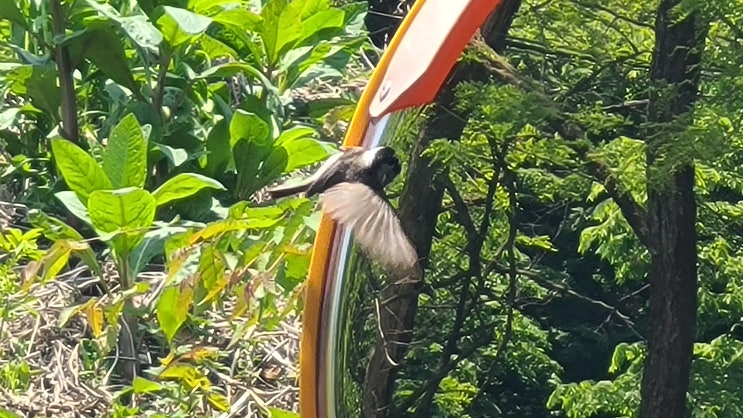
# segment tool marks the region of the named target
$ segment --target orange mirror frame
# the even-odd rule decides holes
[[[383,54],[360,99],[346,134],[344,146],[364,146],[373,134],[375,123],[392,112],[410,107],[432,103],[446,78],[467,44],[477,29],[500,4],[500,0],[418,0],[403,21],[396,34]],[[299,399],[301,418],[318,418],[326,416],[320,407],[320,380],[323,375],[324,362],[321,357],[323,325],[327,322],[322,313],[333,311],[327,309],[325,297],[333,261],[331,257],[337,229],[333,221],[324,213],[315,240],[307,285],[300,351]]]

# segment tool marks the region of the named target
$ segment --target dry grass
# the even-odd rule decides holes
[[[65,273],[48,282],[33,285],[29,293],[18,293],[4,299],[4,306],[14,312],[0,326],[0,407],[24,416],[83,417],[100,417],[108,415],[113,407],[116,391],[122,387],[112,372],[116,357],[114,352],[106,361],[84,362],[85,342],[92,338],[85,315],[78,315],[61,327],[57,324],[64,309],[86,302],[91,285],[98,281],[83,265]],[[263,417],[268,406],[294,411],[298,409],[298,353],[301,328],[300,318],[296,313],[289,316],[273,330],[256,329],[245,335],[233,348],[227,349],[235,328],[243,319],[231,319],[232,301],[226,301],[221,310],[213,309],[204,314],[208,320],[199,335],[184,336],[184,342],[196,346],[213,348],[220,351],[219,367],[210,371],[210,381],[227,397],[230,410],[220,414],[205,403],[197,415],[220,417]],[[3,386],[2,369],[26,362],[32,372],[25,390],[11,390]],[[152,366],[159,366],[157,347],[145,347],[140,350],[140,364],[151,358]],[[139,279],[149,281],[154,289],[165,276],[163,272],[144,272]],[[0,203],[0,215],[16,210],[14,206]],[[15,214],[1,219],[4,228],[17,220]],[[115,277],[109,277],[111,287],[115,290]],[[145,378],[156,379],[145,374]]]

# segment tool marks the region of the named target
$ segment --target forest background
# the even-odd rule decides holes
[[[256,0],[14,0],[0,2],[0,202],[0,416],[261,416],[296,417],[296,363],[303,285],[318,217],[313,201],[298,198],[261,206],[261,189],[298,169],[308,169],[335,151],[370,69],[411,3],[402,1]],[[409,145],[411,152],[397,198],[402,221],[428,262],[423,293],[405,293],[396,309],[414,309],[414,343],[404,349],[405,367],[394,371],[396,394],[388,393],[386,416],[443,417],[609,417],[743,417],[743,239],[743,137],[743,3],[737,1],[503,0],[455,69]]]

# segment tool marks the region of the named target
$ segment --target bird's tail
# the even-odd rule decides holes
[[[265,190],[271,200],[277,199],[301,193],[306,191],[310,184],[306,182],[301,182],[301,183],[290,185],[281,185]]]

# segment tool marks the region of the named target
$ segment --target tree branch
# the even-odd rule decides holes
[[[71,67],[69,52],[67,47],[60,44],[61,38],[65,35],[66,27],[66,21],[61,4],[61,0],[52,0],[50,3],[50,10],[52,18],[52,27],[53,33],[56,39],[54,50],[55,60],[58,68],[61,98],[61,107],[62,125],[60,130],[63,137],[75,143],[79,143],[79,130],[77,116],[77,108],[72,65]]]
[[[578,139],[584,136],[582,129],[564,113],[558,111],[550,122],[551,127],[557,131],[565,140],[575,141],[574,149],[582,160],[587,161],[587,167],[591,173],[604,187],[615,202],[641,242],[648,248],[650,244],[646,210],[634,200],[629,191],[625,190],[606,164],[596,161],[588,161],[587,157],[588,151],[586,144],[577,142]],[[471,42],[486,62],[482,63],[497,77],[530,93],[536,94],[545,106],[556,107],[554,101],[536,88],[533,84],[518,74],[518,72],[499,55],[483,42],[481,37],[477,36]]]

